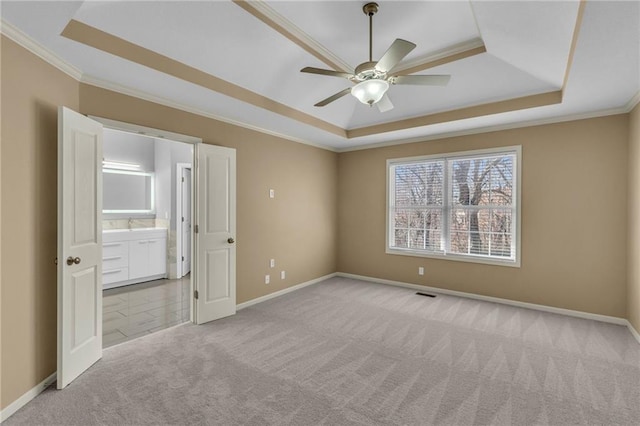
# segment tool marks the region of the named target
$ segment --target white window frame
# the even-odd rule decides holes
[[[520,145],[504,147],[421,156],[390,159],[386,161],[386,216],[385,245],[387,254],[440,259],[512,267],[521,267],[521,187],[522,149]],[[452,189],[451,174],[452,160],[456,160],[486,156],[507,155],[515,155],[513,178],[513,189],[515,200],[513,219],[514,223],[514,235],[512,239],[512,248],[515,252],[515,257],[511,259],[502,259],[481,255],[450,253],[450,237],[449,232],[451,208],[450,199]],[[391,171],[393,166],[432,160],[445,160],[444,178],[443,211],[442,224],[443,252],[430,252],[415,249],[390,247],[390,243],[394,238],[394,219],[390,213],[395,206],[395,179]]]

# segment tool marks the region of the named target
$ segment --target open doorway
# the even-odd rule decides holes
[[[236,314],[236,247],[235,243],[236,221],[236,151],[232,148],[203,144],[201,139],[96,117],[86,117],[61,105],[58,115],[58,184],[57,329],[57,388],[63,389],[103,356],[103,291],[149,282],[143,286],[153,286],[151,279],[171,279],[177,268],[171,238],[175,239],[174,228],[147,227],[136,220],[172,221],[177,215],[162,215],[154,188],[161,185],[154,167],[153,173],[142,171],[138,164],[112,160],[110,166],[114,173],[104,173],[103,142],[104,128],[153,138],[160,145],[167,139],[188,143],[193,148],[192,157],[191,213],[193,225],[191,235],[192,270],[189,276],[189,316],[193,323],[200,324]],[[116,198],[115,207],[103,204],[103,178],[107,174],[116,180],[111,196]],[[131,329],[127,340],[156,331],[158,327],[135,334]],[[107,270],[118,277],[105,279]],[[108,219],[115,221],[116,228],[109,227]],[[103,214],[120,215],[106,219]],[[140,303],[128,303],[129,309]],[[124,192],[127,204],[122,207]]]
[[[103,252],[102,259],[103,305],[102,331],[104,348],[137,338],[191,320],[191,282],[190,265],[192,184],[190,171],[194,156],[193,144],[106,128],[103,134],[103,213],[102,222]]]
[[[177,261],[178,259],[177,270],[177,277],[183,277],[191,273],[191,239],[192,227],[191,223],[192,189],[192,165],[189,163],[178,163],[176,169],[176,176],[180,177],[176,180],[176,204],[177,218],[180,222],[176,229]]]

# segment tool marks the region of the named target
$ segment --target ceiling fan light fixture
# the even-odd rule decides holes
[[[389,84],[387,81],[378,79],[369,79],[361,82],[352,87],[351,94],[362,103],[371,106],[381,100],[389,88]]]

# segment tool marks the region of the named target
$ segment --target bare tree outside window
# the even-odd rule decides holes
[[[514,186],[517,152],[509,151],[496,154],[454,156],[390,163],[390,185],[389,248],[444,255],[450,254],[492,258],[516,261],[515,244],[515,227],[516,205]]]
[[[456,160],[451,163],[453,180],[452,184],[451,234],[450,252],[481,255],[511,257],[513,190],[513,156],[500,156],[496,157]]]
[[[442,238],[442,231],[444,162],[440,161],[398,166],[395,170],[395,246],[400,247],[437,251],[441,250]]]

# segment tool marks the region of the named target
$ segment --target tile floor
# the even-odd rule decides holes
[[[188,321],[190,312],[190,276],[188,275],[180,279],[174,280],[159,280],[116,288],[103,291],[103,348],[111,346],[166,328]]]

